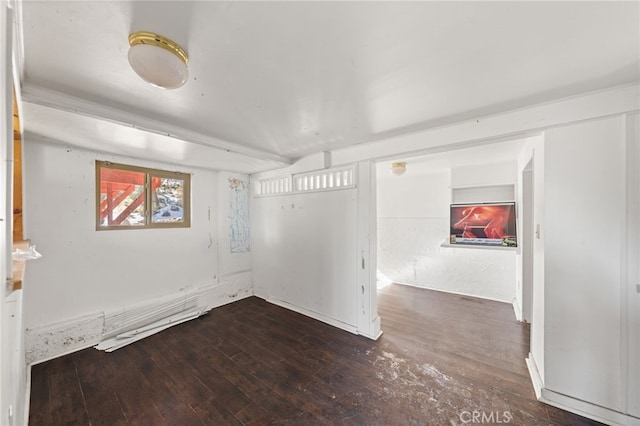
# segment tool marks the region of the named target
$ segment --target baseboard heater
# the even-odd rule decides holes
[[[171,327],[196,318],[206,313],[204,309],[197,307],[198,297],[196,291],[185,291],[180,294],[145,302],[141,304],[120,309],[105,314],[102,340],[94,348],[108,352],[111,352]]]
[[[183,314],[178,314],[157,322],[151,324],[147,326],[135,329],[104,340],[94,347],[97,349],[108,352],[112,352],[118,349],[171,327],[196,318],[202,315],[205,312],[199,311],[196,311]]]

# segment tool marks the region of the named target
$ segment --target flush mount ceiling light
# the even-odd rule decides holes
[[[188,77],[188,56],[183,48],[171,40],[155,33],[141,31],[129,34],[130,49],[128,55],[129,62],[133,69],[142,79],[155,86],[166,89],[174,89],[184,85]]]
[[[406,163],[404,162],[396,162],[391,164],[391,171],[394,175],[399,176],[405,173],[406,169]]]

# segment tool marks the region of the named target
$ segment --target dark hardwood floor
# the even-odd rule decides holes
[[[507,304],[392,284],[379,292],[379,309],[384,335],[377,341],[353,335],[253,297],[215,309],[206,316],[180,325],[108,354],[91,348],[32,367],[30,425],[241,425],[286,424],[309,425],[446,425],[473,424],[473,419],[518,425],[591,425],[596,423],[536,401],[524,360],[528,351],[529,327],[517,322]]]

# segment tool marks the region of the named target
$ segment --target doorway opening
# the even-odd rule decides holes
[[[530,324],[532,320],[533,280],[533,261],[534,263],[533,250],[534,229],[533,218],[534,194],[533,188],[534,182],[533,159],[531,159],[522,172],[522,186],[523,190],[522,199],[522,235],[521,239],[522,243],[522,284],[521,289],[522,311],[522,321],[526,322]]]

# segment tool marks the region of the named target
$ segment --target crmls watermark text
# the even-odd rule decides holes
[[[513,419],[512,414],[508,411],[488,411],[490,412],[475,410],[473,411],[463,411],[459,413],[460,421],[464,424],[509,424]]]

